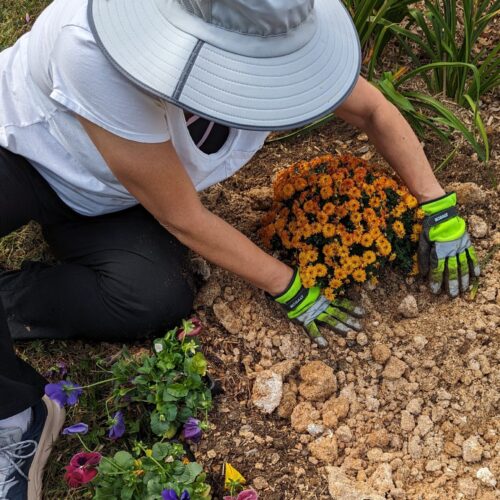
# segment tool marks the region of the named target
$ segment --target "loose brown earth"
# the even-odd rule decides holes
[[[213,430],[197,449],[196,456],[215,477],[221,476],[221,463],[226,460],[238,468],[265,499],[379,498],[375,494],[396,499],[480,498],[485,500],[499,497],[490,476],[489,485],[475,477],[478,470],[486,467],[500,483],[499,401],[500,259],[499,192],[491,182],[500,175],[497,152],[488,168],[475,160],[465,146],[440,175],[443,184],[475,181],[475,186],[456,184],[465,217],[476,216],[487,222],[487,236],[474,239],[480,258],[486,261],[477,295],[450,300],[446,296],[432,297],[424,283],[387,271],[378,289],[358,291],[368,311],[363,335],[329,336],[330,346],[322,351],[312,344],[298,327],[288,322],[277,307],[259,291],[223,271],[214,269],[198,297],[196,312],[208,326],[204,342],[212,373],[222,379],[226,393],[219,397],[211,416]],[[203,194],[205,204],[257,242],[259,221],[272,200],[271,182],[275,173],[292,162],[327,152],[352,152],[371,156],[374,152],[359,132],[337,122],[304,138],[270,144],[239,174]],[[284,379],[282,405],[269,416],[252,405],[252,383],[257,374],[289,359],[292,370]],[[336,383],[333,394],[327,387],[324,397],[315,398],[302,389],[298,394],[300,366],[318,359],[333,369]],[[406,295],[414,295],[419,309],[415,318],[406,319],[396,311]],[[427,155],[436,162],[446,156],[440,143],[426,144]],[[326,466],[338,467],[355,482],[342,487],[341,471]],[[337,418],[327,411],[339,405],[343,408]],[[315,400],[307,404],[304,395]],[[328,472],[332,475],[329,493]],[[300,403],[291,420],[289,415]]]

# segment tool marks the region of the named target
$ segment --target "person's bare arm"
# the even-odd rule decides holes
[[[360,77],[351,95],[335,112],[340,118],[364,131],[377,149],[399,175],[420,203],[437,198],[445,194],[434,174],[418,139],[408,123],[395,106],[385,99],[381,92],[364,79]]]
[[[293,272],[291,268],[264,252],[241,233],[205,208],[202,204],[194,187],[171,143],[147,144],[126,140],[110,133],[79,116],[80,122],[114,174],[130,193],[172,234],[185,245],[211,262],[233,272],[258,287],[274,295],[281,293],[287,286],[291,279]]]

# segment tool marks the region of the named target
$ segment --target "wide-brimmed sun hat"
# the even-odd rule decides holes
[[[196,114],[227,125],[250,130],[279,130],[297,127],[320,118],[341,104],[353,89],[359,74],[361,57],[358,37],[350,15],[339,0],[89,0],[88,9],[90,26],[99,46],[117,69],[144,90]]]

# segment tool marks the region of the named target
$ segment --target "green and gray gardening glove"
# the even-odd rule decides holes
[[[318,328],[322,324],[329,327],[339,334],[345,334],[351,330],[361,331],[361,323],[357,320],[364,315],[364,310],[360,307],[356,306],[346,299],[331,302],[322,295],[319,287],[306,288],[302,285],[298,271],[296,270],[292,279],[286,290],[281,295],[272,297],[287,311],[288,318],[297,321],[303,325],[311,339],[319,346],[324,347],[328,344]]]
[[[477,278],[480,274],[480,269],[478,260],[466,229],[466,223],[458,214],[456,206],[456,193],[451,193],[437,199],[424,203],[420,207],[426,215],[423,222],[423,229],[420,237],[418,253],[419,270],[424,277],[428,275],[429,277],[431,291],[436,294],[440,292],[444,281],[448,293],[453,297],[459,296],[460,290],[468,290],[471,274]]]

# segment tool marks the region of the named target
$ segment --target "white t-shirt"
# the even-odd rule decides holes
[[[142,143],[159,143],[171,140],[174,147],[195,187],[199,191],[230,176],[244,165],[261,147],[268,133],[231,129],[224,145],[215,154],[205,154],[195,145],[188,131],[183,110],[143,92],[116,70],[99,49],[89,28],[87,18],[87,0],[55,0],[41,15],[30,32],[19,39],[16,44],[0,53],[0,146],[27,158],[53,188],[64,202],[79,213],[92,216],[122,210],[138,203],[115,177],[75,116],[80,115],[117,136]]]

